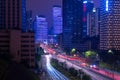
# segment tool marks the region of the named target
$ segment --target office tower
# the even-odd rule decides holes
[[[34,67],[35,65],[35,52],[34,47],[35,49],[34,42],[34,33],[32,32],[23,32],[23,26],[26,22],[25,21],[25,15],[26,15],[24,11],[23,13],[23,9],[25,12],[25,0],[0,0],[0,54],[10,54],[14,57],[11,59],[19,63],[24,63],[28,65],[30,67]]]
[[[93,1],[88,1],[84,0],[83,3],[83,38],[87,38],[89,34],[88,33],[87,27],[88,28],[89,27],[87,23],[87,18],[88,20],[87,14],[93,10],[94,5]]]
[[[40,16],[36,16],[35,21],[34,25],[35,23],[35,43],[39,43],[42,42],[47,41],[48,35],[48,28],[46,18],[45,16],[39,15]]]
[[[101,8],[100,15],[101,22],[100,25],[100,50],[102,51],[106,51],[108,52],[110,50],[116,51],[120,51],[120,1],[118,0],[101,0],[100,10]]]
[[[22,0],[0,0],[0,28],[3,29],[9,29],[7,30],[12,29],[21,29],[22,27]]]
[[[99,26],[100,22],[100,19],[99,8],[95,9],[97,8],[93,8],[93,10],[92,11],[87,13],[87,33],[88,37],[92,37],[100,35],[99,34],[99,30],[100,24]]]
[[[67,49],[68,50],[79,45],[80,46],[78,43],[81,43],[82,34],[83,20],[83,1],[81,0],[63,0],[62,6],[63,14],[62,13],[63,17],[63,36],[62,41],[63,41],[62,45],[63,43],[63,48]]]
[[[27,26],[27,30],[30,31],[34,31],[33,23],[32,12],[31,10],[27,11],[26,10],[26,14]]]
[[[88,46],[88,50],[93,50],[98,51],[99,49],[99,33],[100,23],[100,19],[99,8],[95,9],[97,8],[93,8],[93,10],[87,13],[87,30],[88,40],[87,40],[89,48]],[[94,44],[94,45],[93,46],[93,44]]]
[[[61,6],[55,5],[53,7],[53,30],[54,34],[58,34],[62,33],[62,10]]]

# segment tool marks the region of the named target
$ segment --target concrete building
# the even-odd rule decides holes
[[[56,35],[62,33],[62,10],[61,6],[55,5],[53,7],[53,29],[54,35]]]
[[[22,0],[0,0],[0,29],[9,29],[7,30],[14,29],[22,29]]]
[[[26,11],[25,6],[26,6],[25,4],[25,0],[0,0],[0,53],[3,54],[11,54],[13,56],[13,60],[20,63],[24,63],[28,64],[29,67],[34,67],[35,65],[35,57],[34,53],[35,55],[34,38],[34,33],[30,32],[26,32],[26,19],[25,14],[26,16],[25,9]]]
[[[39,15],[41,16],[36,16],[34,23],[34,26],[35,30],[34,28],[35,32],[35,43],[40,43],[46,41],[47,41],[48,37],[48,29],[47,22],[45,16]]]
[[[102,51],[106,51],[108,52],[110,50],[119,51],[116,53],[119,53],[120,51],[120,1],[118,0],[101,0],[100,10],[101,8],[100,15],[101,22],[100,27],[100,50]]]
[[[1,30],[0,33],[0,53],[7,54],[9,53],[12,54],[13,58],[13,60],[21,63],[27,62],[25,63],[29,64],[30,67],[34,67],[35,65],[35,52],[34,37],[34,33],[30,32],[24,33],[23,34],[21,30],[15,30],[13,29],[9,31],[5,30]]]

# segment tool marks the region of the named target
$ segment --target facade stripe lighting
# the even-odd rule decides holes
[[[106,11],[108,11],[109,6],[108,5],[109,1],[107,0],[106,1]]]

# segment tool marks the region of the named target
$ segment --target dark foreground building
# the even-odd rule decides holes
[[[35,63],[34,65],[35,58],[34,41],[34,33],[32,32],[24,32],[23,30],[25,26],[23,23],[23,22],[26,23],[22,20],[25,20],[25,18],[23,18],[25,14],[25,9],[22,8],[25,8],[25,5],[22,5],[26,3],[25,2],[24,0],[0,0],[0,53],[2,54],[6,54],[11,53],[9,54],[13,55],[13,60],[17,61],[18,62],[26,63],[27,64],[31,67],[34,67]]]

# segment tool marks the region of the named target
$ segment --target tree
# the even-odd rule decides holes
[[[85,74],[84,74],[82,78],[82,80],[92,80],[90,76]]]
[[[36,50],[37,51],[36,54],[36,59],[38,62],[41,58],[41,55],[44,54],[44,50],[40,47],[37,47]]]
[[[98,54],[94,51],[89,51],[91,50],[85,52],[85,57],[88,58],[96,57],[96,54]]]
[[[93,63],[95,61],[97,53],[94,51],[89,51],[91,50],[87,51],[84,53],[84,54],[87,59],[88,62]]]

